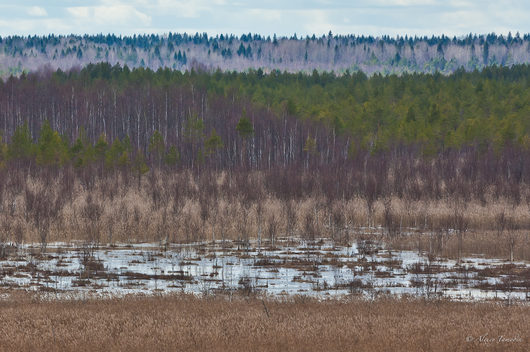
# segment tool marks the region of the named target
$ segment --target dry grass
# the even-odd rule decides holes
[[[349,241],[360,232],[365,232],[369,223],[384,226],[389,214],[396,233],[407,233],[413,228],[424,233],[451,232],[454,214],[461,213],[468,227],[463,243],[463,252],[504,258],[509,256],[509,235],[517,231],[514,258],[528,260],[530,256],[530,203],[524,202],[514,205],[506,199],[489,197],[485,204],[473,199],[464,204],[459,204],[459,211],[455,212],[456,201],[445,198],[413,201],[407,197],[375,200],[374,213],[370,220],[365,199],[357,197],[327,201],[324,194],[309,196],[305,198],[286,200],[278,198],[268,191],[259,173],[249,174],[248,179],[255,179],[251,189],[260,189],[260,198],[246,198],[224,172],[206,184],[216,184],[218,192],[215,197],[209,190],[201,190],[200,183],[188,174],[178,174],[162,174],[150,180],[146,176],[140,188],[133,182],[125,182],[122,178],[98,179],[90,190],[81,185],[79,178],[74,178],[71,195],[64,200],[58,213],[50,218],[46,241],[69,241],[73,240],[94,241],[103,244],[121,242],[184,242],[217,239],[256,239],[260,233],[265,240],[271,236],[269,229],[274,229],[274,237],[329,237],[341,242]],[[0,242],[36,243],[41,241],[35,215],[28,209],[26,189],[32,192],[46,188],[60,199],[63,182],[59,179],[46,186],[39,180],[27,176],[19,190],[11,187],[0,201]],[[398,248],[427,250],[432,246],[427,236],[418,240],[413,236],[402,236],[392,241]],[[496,215],[504,213],[513,223],[514,227],[496,236]],[[455,257],[456,237],[447,236],[447,241],[437,255]],[[287,204],[292,204],[293,221],[289,227],[286,214]],[[87,208],[97,209],[98,216],[87,216]],[[385,212],[385,204],[390,204],[390,211]],[[383,234],[385,229],[374,231]],[[271,218],[276,222],[272,227]]]
[[[515,231],[509,234],[505,233],[499,236],[497,232],[493,231],[479,231],[473,230],[467,232],[463,235],[462,250],[462,256],[468,256],[483,255],[488,258],[496,258],[510,260],[510,239],[513,239],[515,244],[514,251],[514,260],[521,260],[526,261],[530,260],[530,231]],[[391,248],[395,250],[407,250],[420,251],[423,253],[430,253],[437,257],[456,259],[458,258],[458,238],[456,234],[447,235],[446,233],[430,233],[428,234],[419,232],[411,235],[402,236],[392,239],[385,238],[384,241],[388,241]]]
[[[201,299],[187,296],[77,301],[42,302],[23,295],[0,304],[1,319],[0,323],[1,351],[61,351],[65,350],[88,351],[178,351],[182,350],[213,351],[266,351],[270,350],[295,351],[482,351],[527,351],[529,346],[530,307],[447,302],[443,301],[432,302],[385,299],[371,302],[361,300],[318,302],[313,300],[297,299],[286,302],[236,298],[230,302],[224,298]],[[511,342],[498,340],[500,336],[516,339]],[[488,336],[479,341],[480,336]]]

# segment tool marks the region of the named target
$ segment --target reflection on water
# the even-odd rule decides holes
[[[260,293],[273,296],[290,295],[307,295],[320,298],[359,295],[369,298],[382,294],[422,296],[428,298],[443,298],[473,300],[494,299],[528,301],[530,297],[530,265],[525,262],[511,263],[501,260],[476,257],[464,258],[460,264],[453,260],[438,260],[410,251],[390,251],[375,243],[365,241],[346,246],[335,246],[330,242],[322,241],[314,243],[299,242],[294,245],[279,241],[275,248],[266,247],[258,249],[254,244],[247,248],[235,243],[215,244],[173,245],[164,250],[155,244],[125,245],[108,248],[88,249],[78,245],[52,244],[44,255],[31,246],[21,248],[0,262],[0,285],[9,288],[42,291],[59,295],[66,294],[120,295],[139,293],[147,294],[173,292],[187,292],[207,294],[239,292],[246,294]]]

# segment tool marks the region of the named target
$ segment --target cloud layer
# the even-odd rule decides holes
[[[324,34],[330,31],[342,34],[387,35],[464,35],[470,33],[490,33],[505,34],[511,32],[530,33],[530,3],[526,0],[484,0],[480,1],[464,0],[307,0],[282,1],[278,0],[245,1],[229,0],[109,0],[72,1],[60,0],[46,2],[31,0],[22,0],[14,4],[6,5],[0,4],[0,35],[57,34],[84,34],[111,33],[128,35],[136,33],[206,32],[212,35],[223,33],[241,34],[250,32],[268,35],[291,35]]]

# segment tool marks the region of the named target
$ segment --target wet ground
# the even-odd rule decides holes
[[[263,294],[272,296],[303,295],[322,298],[358,295],[370,298],[384,294],[420,296],[431,299],[446,298],[457,300],[500,300],[530,302],[530,263],[473,257],[463,258],[460,263],[454,260],[430,258],[422,253],[386,250],[381,244],[369,241],[358,242],[342,247],[323,240],[316,243],[278,241],[274,247],[258,247],[255,242],[248,246],[236,242],[161,246],[157,244],[120,245],[95,248],[77,244],[51,243],[43,253],[38,246],[27,245],[10,251],[6,257],[0,260],[0,286],[5,289],[37,291],[52,295],[81,297],[85,295],[118,296],[129,294],[148,294],[178,292],[205,294],[230,294],[236,292],[246,294]]]

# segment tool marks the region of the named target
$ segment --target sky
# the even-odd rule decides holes
[[[211,36],[228,33],[239,35],[250,32],[265,35],[298,36],[327,34],[330,30],[335,34],[380,35],[433,35],[462,36],[470,33],[485,34],[530,33],[530,0],[337,0],[254,0],[250,1],[234,0],[102,0],[77,1],[53,0],[45,1],[23,0],[0,0],[0,36],[16,35],[85,34],[113,33],[117,35],[126,35],[152,33],[207,33]]]

